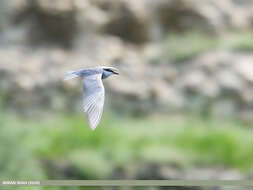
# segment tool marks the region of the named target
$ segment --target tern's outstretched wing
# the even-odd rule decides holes
[[[83,104],[84,111],[91,129],[94,130],[97,126],[98,125],[101,118],[103,112],[104,98],[104,88],[101,77],[102,77],[102,74],[98,74],[94,75],[91,75],[83,78]]]

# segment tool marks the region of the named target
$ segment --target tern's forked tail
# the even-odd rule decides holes
[[[66,77],[65,76],[64,80],[69,80],[80,76],[78,74],[76,71],[69,71],[71,72],[67,72]]]

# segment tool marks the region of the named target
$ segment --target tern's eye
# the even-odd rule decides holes
[[[105,71],[112,72],[112,70],[110,69],[104,69]]]

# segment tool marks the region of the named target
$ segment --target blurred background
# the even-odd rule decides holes
[[[30,0],[0,0],[0,7],[0,179],[36,180],[41,179],[207,179],[252,179],[253,175],[253,45],[253,2],[249,0]],[[120,70],[120,75],[104,81],[106,91],[105,108],[101,123],[95,131],[91,131],[82,112],[82,97],[81,80],[63,81],[66,71],[99,65],[114,66]],[[220,186],[212,189],[228,189]],[[204,189],[188,187],[184,189]],[[44,187],[35,189],[50,189]]]

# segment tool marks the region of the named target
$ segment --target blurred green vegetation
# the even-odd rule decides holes
[[[32,155],[32,152],[25,146],[21,143],[27,136],[25,132],[19,126],[18,120],[13,120],[10,122],[4,119],[3,120],[4,116],[1,112],[0,121],[0,145],[1,143],[0,150],[0,179],[22,179],[26,180],[30,179],[33,180],[43,177],[42,173],[35,160]],[[27,168],[23,170],[19,167]]]
[[[220,121],[209,119],[204,120],[197,117],[190,117],[184,120],[180,117],[170,118],[163,116],[155,116],[147,118],[121,118],[114,114],[105,115],[99,127],[94,131],[90,130],[85,119],[82,115],[64,114],[49,118],[26,119],[8,115],[4,116],[1,113],[1,145],[0,149],[1,153],[0,162],[1,167],[6,169],[0,172],[1,178],[38,179],[44,179],[52,177],[39,163],[42,160],[51,160],[57,163],[68,163],[75,168],[78,168],[79,176],[88,179],[106,179],[110,177],[115,168],[121,167],[123,168],[133,164],[147,163],[170,164],[175,164],[181,167],[190,167],[193,165],[203,165],[207,167],[211,167],[216,165],[239,169],[244,172],[250,172],[253,167],[253,148],[252,128],[246,125],[233,121]],[[24,166],[21,170],[20,165]]]
[[[235,32],[233,33],[229,33],[225,35],[221,36],[221,41],[220,43],[222,47],[232,50],[237,51],[252,52],[253,50],[253,33],[251,32]]]
[[[190,31],[182,33],[169,33],[166,38],[164,44],[165,54],[165,58],[174,61],[182,61],[190,59],[203,53],[210,50],[218,49],[222,49],[235,51],[239,51],[252,52],[253,50],[253,34],[249,32],[231,32],[223,34],[217,35],[210,34],[197,31]]]
[[[154,163],[164,165],[175,165],[180,168],[185,168],[195,166],[213,167],[214,166],[223,166],[226,168],[236,168],[246,174],[252,172],[253,166],[253,148],[252,130],[251,126],[234,121],[224,121],[208,119],[201,119],[197,116],[193,116],[185,118],[180,117],[154,116],[142,118],[124,118],[120,117],[116,114],[105,114],[101,123],[95,131],[90,130],[83,115],[65,114],[46,116],[39,118],[23,118],[10,114],[1,113],[0,122],[0,139],[1,143],[0,150],[0,175],[1,179],[35,179],[39,180],[48,179],[69,179],[64,175],[56,176],[60,173],[51,174],[55,169],[42,164],[44,160],[48,160],[57,165],[61,163],[69,165],[77,171],[75,177],[79,179],[111,179],[116,168],[123,168],[127,170],[128,166]],[[82,187],[53,187],[31,187],[30,189],[38,190],[45,189],[49,190],[54,189],[58,190],[67,189],[91,189]],[[18,187],[8,189],[23,189]],[[91,188],[95,190],[104,188]]]
[[[106,177],[110,171],[112,165],[123,166],[129,163],[138,162],[151,162],[171,163],[175,162],[181,165],[199,163],[211,166],[216,164],[246,170],[253,167],[253,140],[251,135],[252,129],[239,123],[228,121],[204,120],[197,118],[187,118],[189,119],[159,117],[138,119],[128,118],[124,118],[120,119],[115,116],[107,116],[95,131],[91,131],[87,125],[83,116],[78,116],[74,115],[70,117],[66,115],[50,123],[42,123],[40,129],[35,132],[28,140],[39,144],[32,149],[37,152],[39,157],[58,158],[68,155],[68,159],[76,162],[80,168],[89,168],[93,171],[99,170],[90,177],[95,178]],[[98,165],[105,167],[96,168]],[[46,141],[42,137],[46,137]],[[89,162],[91,160],[96,163]],[[78,158],[81,158],[81,162]]]
[[[218,43],[218,39],[214,36],[209,35],[204,33],[196,32],[190,31],[192,32],[186,32],[182,34],[180,33],[169,33],[166,39],[164,44],[165,48],[165,57],[169,59],[169,60],[178,61],[183,61],[199,55],[204,52],[217,47]]]

